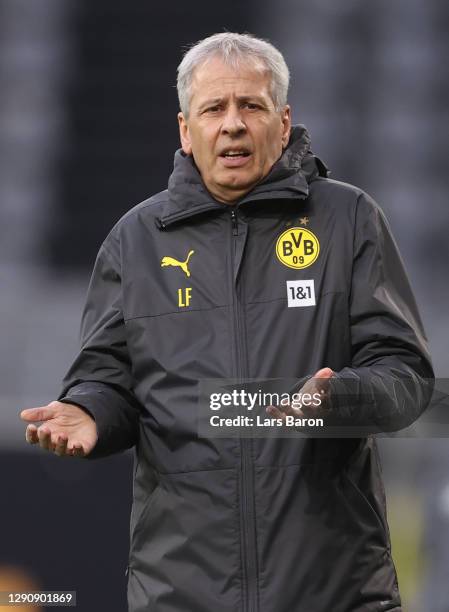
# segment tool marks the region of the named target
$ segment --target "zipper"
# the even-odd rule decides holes
[[[231,209],[231,216],[232,230],[233,236],[237,236],[238,234],[238,224],[237,215],[235,209]],[[233,249],[235,248],[233,243]]]
[[[242,552],[243,590],[243,612],[258,612],[256,535],[255,529],[254,494],[254,474],[252,456],[252,438],[239,438],[240,448],[240,519],[242,538],[241,548]],[[231,268],[230,272],[232,296],[234,329],[236,364],[236,376],[239,381],[247,377],[247,363],[245,335],[244,330],[244,319],[241,306],[241,293],[239,289],[241,283],[234,284],[234,272],[236,252],[236,241],[239,233],[237,209],[231,208],[231,228],[232,232],[231,241]]]

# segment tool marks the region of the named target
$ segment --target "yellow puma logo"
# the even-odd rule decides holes
[[[190,257],[194,254],[195,250],[190,250],[187,257],[185,261],[181,262],[172,257],[168,256],[163,257],[161,261],[161,267],[170,266],[176,266],[180,267],[185,272],[187,277],[190,277],[190,272],[188,268],[188,264]]]

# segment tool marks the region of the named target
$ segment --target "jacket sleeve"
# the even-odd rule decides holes
[[[97,458],[121,451],[136,444],[138,434],[140,407],[133,393],[133,381],[130,358],[127,348],[123,315],[121,303],[121,281],[119,259],[103,244],[99,252],[89,286],[81,326],[81,349],[63,381],[63,388],[58,400],[64,402],[79,405],[95,419],[98,432],[98,442],[88,458]]]
[[[417,419],[429,403],[433,387],[433,372],[426,339],[414,297],[399,252],[384,215],[375,202],[363,192],[358,198],[355,224],[353,262],[350,297],[351,367],[347,367],[338,372],[332,384],[335,412],[338,420],[346,425],[361,427],[367,433],[395,431],[407,427]]]

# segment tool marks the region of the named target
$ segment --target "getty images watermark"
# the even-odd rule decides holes
[[[293,432],[301,431],[310,434],[326,427],[325,418],[320,412],[324,400],[319,392],[307,392],[298,385],[298,380],[272,380],[266,381],[254,380],[244,381],[226,380],[206,380],[201,383],[200,390],[198,431],[200,435],[210,437],[269,437],[288,436]]]
[[[301,411],[303,407],[320,407],[322,403],[321,393],[305,393],[297,392],[291,393],[265,392],[260,389],[254,393],[243,389],[234,389],[230,392],[212,392],[209,396],[209,406],[211,411],[218,411],[224,408],[232,408],[236,410],[245,409],[249,414],[243,414],[239,413],[234,416],[222,416],[218,414],[212,414],[209,420],[211,427],[324,427],[324,418],[305,417],[298,414],[285,414],[284,418],[272,417],[258,413],[253,415],[252,412],[257,408],[266,408],[272,406],[290,407],[292,412]]]

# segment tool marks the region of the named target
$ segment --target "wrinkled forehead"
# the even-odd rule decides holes
[[[266,83],[270,75],[268,68],[262,60],[251,56],[245,57],[232,57],[225,61],[224,59],[217,55],[212,55],[198,65],[193,72],[190,88],[190,100],[194,94],[205,93],[205,88],[212,87],[216,90],[227,81],[256,82],[260,83],[262,80]],[[270,94],[271,95],[270,83],[267,83]]]

